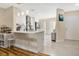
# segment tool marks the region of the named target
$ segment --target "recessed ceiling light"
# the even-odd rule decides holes
[[[29,10],[26,10],[26,14],[29,14]]]
[[[24,12],[21,12],[22,17],[24,14]]]
[[[17,16],[20,16],[20,13],[18,11]]]

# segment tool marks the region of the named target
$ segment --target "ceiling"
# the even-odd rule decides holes
[[[61,8],[65,10],[64,11],[78,10],[79,10],[79,6],[75,6],[75,3],[0,3],[0,7],[3,8],[7,8],[11,6],[14,6],[19,8],[23,10],[30,10],[30,13],[31,11],[34,16],[39,15],[40,15],[39,18],[49,18],[47,17],[51,18],[49,17],[55,17],[56,15],[56,10],[57,8]]]

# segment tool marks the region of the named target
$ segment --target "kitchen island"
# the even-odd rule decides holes
[[[20,48],[34,52],[38,53],[36,52],[42,52],[44,47],[44,31],[14,31],[15,39],[15,46]]]

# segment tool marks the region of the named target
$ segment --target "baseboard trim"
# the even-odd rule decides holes
[[[63,39],[66,40],[78,40],[79,42],[79,39]]]

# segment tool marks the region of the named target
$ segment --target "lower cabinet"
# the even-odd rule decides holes
[[[36,52],[42,52],[44,47],[44,33],[42,32],[38,32],[40,33],[26,33],[22,34],[24,33],[17,34],[19,33],[15,33],[16,38],[15,41],[15,46],[19,47],[20,48],[34,52],[38,53]]]

